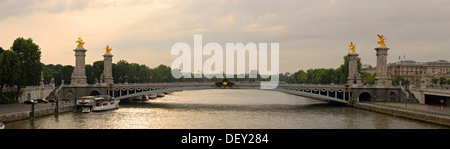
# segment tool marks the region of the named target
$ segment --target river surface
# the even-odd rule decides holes
[[[121,104],[119,109],[110,111],[85,113],[77,112],[72,112],[60,113],[59,116],[48,116],[35,118],[35,121],[27,120],[18,121],[5,124],[7,129],[236,129],[356,129],[402,129],[447,128],[442,126],[368,111],[344,106],[333,105],[320,101],[299,96],[287,94],[275,91],[236,89],[211,89],[207,90],[199,90],[175,92],[164,97],[149,101],[129,104]]]

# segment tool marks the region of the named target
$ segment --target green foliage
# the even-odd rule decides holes
[[[25,39],[21,37],[19,37],[13,42],[13,46],[11,47],[11,51],[15,53],[18,57],[20,61],[20,68],[19,66],[20,72],[19,79],[16,84],[19,88],[22,88],[26,86],[36,85],[40,84],[42,68],[41,62],[40,64],[41,52],[39,46],[33,42],[32,38]]]
[[[447,81],[445,77],[441,77],[440,79],[439,77],[439,81],[441,85],[443,85],[447,83]]]
[[[123,83],[127,81],[130,83],[138,83],[159,82],[174,82],[175,80],[171,74],[171,68],[165,65],[160,65],[157,67],[152,69],[145,65],[140,65],[136,63],[128,63],[128,62],[124,60],[120,60],[117,64],[113,65],[113,74],[114,82],[117,83]]]
[[[434,84],[438,84],[439,79],[435,78],[432,78],[431,82]]]
[[[0,85],[5,85],[5,84],[9,86],[14,86],[15,84],[19,79],[19,74],[21,73],[20,67],[20,61],[18,56],[14,53],[8,50],[3,52],[0,55]]]
[[[401,85],[408,84],[409,84],[409,80],[407,80],[402,76],[398,76],[393,79],[392,80],[392,84],[395,85],[400,85],[400,80],[402,83]]]
[[[367,84],[373,85],[375,81],[376,73],[373,74],[367,73],[362,72],[361,74],[361,78],[364,83],[364,81],[368,83]]]
[[[18,56],[19,62],[20,64],[18,68],[20,72],[18,76],[20,79],[17,80],[14,84],[18,87],[17,91],[16,99],[17,101],[20,94],[20,89],[29,86],[39,85],[41,80],[42,66],[41,61],[40,63],[41,53],[39,46],[33,42],[32,38],[25,39],[21,37],[20,37],[15,40],[14,41],[12,47],[10,48],[12,52]]]
[[[73,73],[74,67],[70,65],[63,66],[63,65],[58,64],[56,65],[51,64],[47,65],[43,65],[44,82],[48,84],[53,77],[56,85],[61,85],[62,81],[63,80],[64,80],[64,84],[70,84],[71,78],[71,74]]]
[[[291,75],[287,82],[290,83],[302,83],[323,84],[328,84],[332,83],[339,84],[337,83],[343,84],[347,82],[348,74],[348,69],[349,62],[347,54],[343,57],[344,61],[344,62],[339,68],[335,69],[330,68],[328,69],[322,68],[314,69],[310,69],[306,71],[300,70],[297,72]],[[358,68],[358,72],[360,72],[361,66],[362,66],[360,57],[357,61]],[[366,75],[370,80],[372,76]]]
[[[56,65],[51,64],[47,65],[44,65],[43,67],[44,81],[45,83],[49,83],[51,79],[52,78],[56,79],[54,80],[56,85],[61,85],[62,81],[63,80],[64,80],[64,84],[70,84],[71,79],[71,75],[74,69],[74,67],[70,65],[63,66],[63,65],[58,64]]]
[[[20,69],[18,69],[20,66],[20,62],[18,56],[14,53],[8,50],[6,51],[0,51],[0,61],[0,102],[2,102],[4,98],[3,99],[2,90],[4,85],[13,86],[17,83],[19,79]]]
[[[16,93],[12,92],[5,92],[0,96],[2,96],[2,100],[0,100],[0,104],[12,104],[20,102],[17,100],[15,100],[16,96]]]
[[[104,61],[102,60],[103,61],[98,61],[94,62],[92,68],[93,66],[92,71],[92,78],[93,76],[92,80],[95,80],[96,79],[100,81],[101,80],[101,76],[104,70]]]
[[[85,66],[85,71],[87,79],[87,83],[90,84],[95,84],[95,78],[93,76],[93,66],[89,64],[88,64],[86,65]]]

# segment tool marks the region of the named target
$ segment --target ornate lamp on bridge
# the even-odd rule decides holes
[[[348,46],[350,51],[348,54],[349,66],[348,74],[347,83],[348,84],[352,86],[362,86],[361,79],[360,75],[357,69],[357,61],[359,53],[358,55],[355,50],[356,46],[352,41]]]

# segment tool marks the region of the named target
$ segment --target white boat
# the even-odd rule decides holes
[[[83,111],[81,112],[86,111],[84,112],[88,111],[84,109],[89,109],[89,112],[91,108],[92,109],[95,103],[95,97],[93,96],[83,96],[82,98],[77,100],[76,103],[77,110],[80,109]]]
[[[112,96],[106,95],[97,95],[95,99],[95,104],[93,106],[92,111],[104,111],[108,110],[117,109],[119,108],[119,104],[120,100],[116,100],[111,97]]]
[[[0,122],[0,129],[5,129],[5,125],[4,124]]]
[[[96,96],[86,96],[82,97],[82,99],[77,100],[77,109],[82,109],[80,110],[84,113],[88,113],[92,111],[103,111],[107,110],[118,109],[120,100],[116,100],[111,97],[112,96],[106,95],[98,95]]]

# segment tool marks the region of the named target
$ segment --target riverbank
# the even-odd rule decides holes
[[[443,125],[450,127],[450,113],[446,113],[445,111],[439,112],[434,111],[426,110],[420,108],[418,108],[424,106],[418,105],[409,105],[409,108],[403,108],[399,106],[394,103],[380,104],[382,103],[367,103],[360,102],[356,103],[353,103],[353,107],[366,110],[382,113],[411,119],[432,123]]]
[[[30,119],[31,105],[19,104],[13,104],[11,105],[1,105],[0,116],[0,122],[10,122],[27,119]],[[54,115],[55,113],[55,106],[49,103],[47,104],[36,104],[35,106],[35,110],[34,117],[40,117],[50,115]],[[59,113],[72,111],[73,109],[73,104],[71,103],[67,103],[61,102],[58,109]]]

